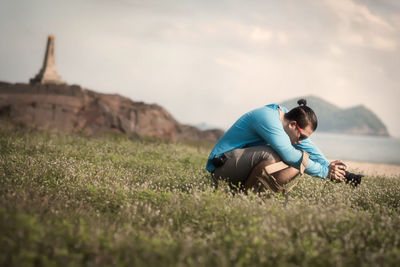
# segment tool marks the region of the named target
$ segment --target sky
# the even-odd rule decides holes
[[[396,0],[280,0],[214,0],[188,1],[170,0],[71,0],[67,1],[49,0],[0,0],[0,80],[10,82],[27,82],[37,74],[42,64],[48,35],[55,35],[55,62],[59,73],[68,84],[78,84],[85,88],[104,93],[117,93],[133,100],[160,104],[181,123],[194,125],[202,123],[226,129],[239,117],[246,112],[267,104],[281,102],[295,97],[314,95],[322,98],[342,108],[363,105],[375,112],[384,122],[392,136],[400,137],[400,2]]]

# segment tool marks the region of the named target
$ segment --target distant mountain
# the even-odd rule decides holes
[[[318,118],[318,126],[317,130],[323,132],[330,132],[352,134],[368,135],[389,136],[386,126],[383,123],[377,116],[377,115],[363,105],[361,105],[345,109],[340,108],[316,96],[304,96],[291,99],[280,104],[291,110],[294,107],[298,106],[297,101],[301,98],[307,99],[307,105],[313,109]]]
[[[193,126],[179,124],[164,108],[159,105],[133,101],[120,95],[102,94],[74,85],[58,84],[29,84],[19,83],[15,84],[0,82],[0,123],[5,122],[24,127],[43,130],[63,132],[86,132],[90,134],[113,132],[155,137],[175,141],[203,141],[215,143],[223,134],[222,130],[216,129],[203,131]]]

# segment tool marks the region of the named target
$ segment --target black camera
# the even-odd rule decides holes
[[[348,183],[356,187],[361,183],[361,178],[365,176],[361,174],[356,174],[346,171],[345,178],[346,179],[346,183]]]

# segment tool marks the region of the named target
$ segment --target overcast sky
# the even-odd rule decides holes
[[[167,0],[71,0],[67,1],[45,0],[0,0],[0,80],[11,82],[28,82],[39,70],[42,64],[48,34],[54,34],[55,40],[56,66],[62,78],[70,84],[78,84],[86,88],[105,93],[117,93],[133,100],[159,104],[167,109],[179,122],[189,124],[205,123],[227,129],[242,113],[266,104],[280,102],[290,98],[313,94],[344,108],[362,104],[375,112],[386,124],[391,135],[400,137],[400,0],[291,0],[273,1],[261,0],[189,1]]]

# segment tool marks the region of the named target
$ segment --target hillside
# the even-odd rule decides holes
[[[216,142],[224,132],[218,129],[202,131],[192,126],[179,124],[164,108],[159,105],[133,101],[123,96],[98,93],[75,85],[35,84],[35,85],[19,83],[15,84],[0,82],[0,119],[23,127],[56,132],[83,132],[91,134],[104,133],[123,133],[154,137],[174,141],[197,141]]]
[[[307,105],[313,109],[317,115],[318,119],[318,131],[325,132],[332,132],[350,134],[385,136],[389,136],[386,126],[383,123],[377,116],[377,115],[363,105],[353,107],[345,109],[340,108],[322,99],[315,96],[304,96],[291,99],[282,103],[281,104],[289,109],[298,106],[297,101],[298,99],[303,98],[307,100]]]

